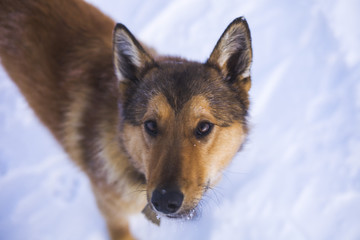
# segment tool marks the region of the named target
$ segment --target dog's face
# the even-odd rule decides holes
[[[147,198],[153,209],[160,214],[170,217],[181,217],[188,216],[198,204],[206,190],[216,184],[220,177],[223,170],[229,163],[243,143],[247,133],[246,117],[249,105],[248,92],[251,83],[249,74],[252,56],[250,34],[247,23],[242,17],[232,22],[221,37],[207,62],[203,64],[184,60],[179,58],[161,57],[155,59],[148,54],[128,30],[122,25],[117,25],[114,32],[114,59],[117,76],[119,80],[119,86],[122,120],[121,127],[124,147],[131,159],[133,166],[145,175],[147,190]]]

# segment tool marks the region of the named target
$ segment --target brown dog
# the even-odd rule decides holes
[[[248,130],[246,118],[249,105],[248,94],[251,85],[250,70],[252,55],[250,32],[246,20],[242,18],[235,19],[223,33],[206,63],[191,62],[181,58],[156,56],[153,52],[145,49],[124,25],[116,24],[109,18],[87,3],[79,0],[0,0],[0,57],[3,65],[41,121],[46,125],[74,162],[89,176],[98,205],[106,219],[112,239],[131,239],[127,219],[130,214],[139,212],[147,205],[147,215],[158,215],[173,218],[191,218],[204,193],[218,181],[222,172],[242,145]]]

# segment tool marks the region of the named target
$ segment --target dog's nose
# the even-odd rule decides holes
[[[182,204],[184,197],[183,193],[179,190],[170,189],[162,188],[158,188],[153,191],[151,199],[151,202],[155,209],[160,212],[165,214],[169,214],[174,213],[179,210]]]

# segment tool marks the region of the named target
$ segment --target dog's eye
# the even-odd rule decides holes
[[[147,133],[152,136],[154,137],[156,136],[158,132],[157,125],[156,121],[152,120],[149,120],[144,123],[144,127]]]
[[[205,121],[201,122],[197,125],[196,131],[195,129],[195,135],[197,138],[201,138],[206,136],[207,135],[212,131],[213,125],[212,123]]]

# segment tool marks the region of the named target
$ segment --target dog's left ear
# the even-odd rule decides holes
[[[220,38],[217,43],[207,62],[209,64],[214,65],[219,68],[227,81],[238,85],[245,89],[248,92],[251,86],[250,73],[250,69],[252,60],[252,56],[251,37],[249,28],[246,20],[242,17],[236,19],[229,25]]]
[[[113,35],[113,51],[115,70],[119,82],[124,83],[131,81],[135,82],[139,80],[141,76],[141,72],[148,66],[154,63],[154,61],[150,55],[144,49],[141,45],[126,27],[122,24],[118,23],[115,27]]]

